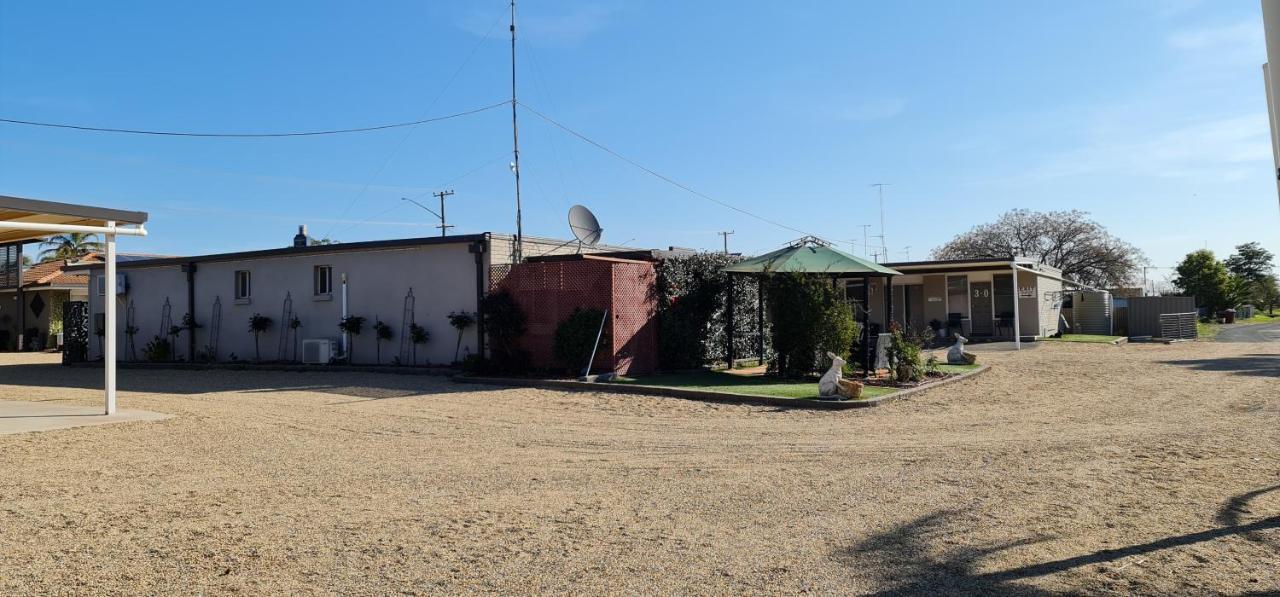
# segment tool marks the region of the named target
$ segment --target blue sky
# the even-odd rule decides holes
[[[862,224],[879,224],[873,182],[887,182],[887,234],[892,259],[920,258],[950,237],[1012,208],[1083,210],[1146,251],[1155,265],[1172,265],[1187,251],[1207,246],[1225,255],[1236,244],[1256,239],[1280,254],[1280,227],[1259,64],[1265,59],[1258,2],[689,2],[527,0],[521,4],[521,100],[627,156],[710,196],[803,231],[861,244]],[[9,118],[150,129],[265,131],[354,127],[452,113],[504,100],[510,91],[504,2],[37,3],[2,1],[0,5],[0,115]],[[399,198],[426,194],[446,184],[457,192],[447,208],[457,232],[510,231],[514,228],[509,112],[500,109],[440,123],[357,135],[265,140],[220,140],[124,136],[0,125],[0,193],[146,210],[152,214],[150,238],[126,241],[125,250],[189,255],[287,244],[297,223],[342,241],[431,235],[432,217]],[[565,213],[574,202],[592,206],[606,227],[606,241],[637,246],[719,248],[719,230],[733,230],[732,250],[765,251],[799,236],[672,187],[521,112],[526,234],[566,236]]]

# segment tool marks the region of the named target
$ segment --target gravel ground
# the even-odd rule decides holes
[[[1018,353],[986,353],[992,372],[878,408],[828,412],[711,404],[662,398],[456,385],[438,378],[369,374],[154,371],[121,371],[121,406],[172,413],[173,419],[0,437],[0,593],[522,593],[748,593],[1199,594],[1280,592],[1280,345],[1211,343],[1107,346],[1061,343]],[[0,398],[97,404],[100,371],[59,368],[46,357],[0,355]]]

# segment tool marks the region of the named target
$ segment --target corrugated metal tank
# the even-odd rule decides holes
[[[1112,324],[1113,304],[1111,295],[1106,292],[1084,291],[1076,291],[1071,293],[1073,297],[1073,310],[1074,326],[1070,333],[1083,334],[1112,335]]]

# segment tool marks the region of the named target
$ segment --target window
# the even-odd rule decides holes
[[[318,296],[323,295],[328,295],[332,293],[332,266],[324,265],[315,266],[313,278],[314,282],[314,294]]]
[[[1014,313],[1014,300],[1013,275],[993,275],[994,311],[995,316],[999,318],[1012,318]]]
[[[948,317],[954,319],[957,314],[961,318],[969,318],[969,310],[968,280],[966,275],[960,275],[958,276],[948,276],[946,280],[947,292],[947,301]]]
[[[234,296],[236,300],[248,300],[251,296],[251,277],[249,271],[241,270],[235,272],[235,292]]]

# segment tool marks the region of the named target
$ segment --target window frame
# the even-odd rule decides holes
[[[252,298],[252,278],[250,270],[235,270],[233,276],[233,296],[236,301],[246,301]],[[243,279],[243,295],[241,292],[242,288],[241,280]]]
[[[321,264],[313,266],[313,296],[320,297],[327,297],[333,295],[333,265]],[[321,276],[322,271],[325,274],[322,280]],[[322,284],[324,288],[322,292]]]

